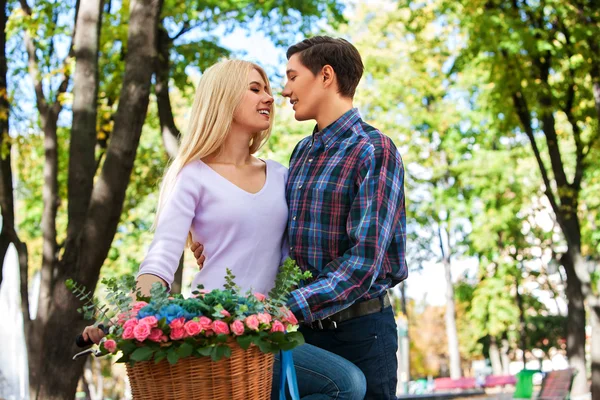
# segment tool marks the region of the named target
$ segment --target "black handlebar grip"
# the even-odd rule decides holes
[[[75,342],[78,347],[82,348],[87,347],[93,344],[94,344],[94,342],[90,340],[85,340],[82,334],[81,334],[76,338]],[[108,329],[105,328],[103,324],[101,324],[97,326],[100,329],[106,334],[108,333]]]

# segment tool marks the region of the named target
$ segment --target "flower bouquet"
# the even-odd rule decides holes
[[[304,343],[303,337],[297,330],[298,321],[285,305],[290,292],[299,281],[308,278],[289,258],[280,269],[275,284],[268,297],[260,293],[242,293],[234,281],[235,277],[227,270],[225,289],[207,291],[201,286],[187,299],[180,295],[170,295],[159,282],[153,285],[148,298],[135,291],[135,281],[132,276],[102,280],[108,289],[107,305],[102,305],[82,287],[70,280],[66,284],[84,304],[80,311],[89,319],[96,318],[98,324],[109,326],[108,333],[98,347],[102,355],[120,354],[119,362],[125,362],[134,398],[153,399],[269,399],[271,390],[273,354],[281,350],[289,350]],[[136,293],[135,302],[131,293]]]

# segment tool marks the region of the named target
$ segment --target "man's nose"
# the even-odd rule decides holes
[[[285,97],[290,97],[291,93],[291,90],[286,86],[288,85],[284,86],[283,91],[281,93],[282,96]]]

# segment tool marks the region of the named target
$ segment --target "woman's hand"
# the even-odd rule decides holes
[[[88,340],[90,340],[96,344],[98,344],[100,341],[105,335],[105,334],[102,329],[99,328],[93,325],[90,325],[85,328],[82,334],[83,338],[87,341]]]

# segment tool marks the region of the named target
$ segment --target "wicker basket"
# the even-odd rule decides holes
[[[188,357],[180,360],[172,366],[165,359],[156,364],[152,361],[137,362],[132,366],[128,364],[126,366],[132,391],[133,399],[154,400],[180,400],[184,399],[209,400],[244,400],[248,399],[257,400],[270,400],[271,391],[273,364],[273,354],[262,353],[257,346],[252,345],[246,352],[234,342],[229,342],[232,351],[231,358],[224,358],[217,362],[213,362],[209,357]]]

